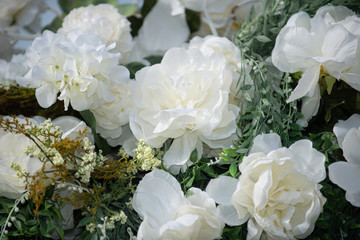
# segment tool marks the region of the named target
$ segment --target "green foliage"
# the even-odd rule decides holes
[[[20,203],[15,206],[15,201],[4,197],[0,197],[0,224],[3,230],[6,220],[9,216],[9,214],[14,207],[18,208],[18,211],[12,211],[10,218],[15,216],[15,219],[9,221],[11,226],[7,225],[5,229],[9,232],[4,235],[4,239],[53,239],[53,237],[57,235],[60,239],[64,239],[64,232],[60,223],[60,222],[64,220],[59,210],[64,206],[64,202],[60,204],[48,198],[52,194],[47,193],[48,196],[39,210],[36,217],[33,212],[35,206],[31,200]],[[50,187],[48,191],[53,191]]]

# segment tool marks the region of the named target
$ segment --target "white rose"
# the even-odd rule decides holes
[[[321,72],[325,73],[337,79],[341,79],[356,89],[360,91],[360,81],[358,81],[360,74],[359,70],[360,50],[359,38],[360,34],[360,22],[353,12],[342,6],[320,8],[315,16],[312,19],[306,12],[300,12],[292,16],[276,38],[276,42],[272,54],[272,60],[275,66],[284,72],[296,72],[300,71],[303,73],[301,78],[287,101],[290,102],[300,98],[306,95],[313,96]]]
[[[185,170],[187,166],[191,164],[189,158],[192,151],[197,148],[199,158],[202,154],[204,143],[213,148],[229,148],[236,137],[236,118],[240,109],[229,103],[230,87],[233,81],[232,72],[223,56],[215,52],[207,56],[196,49],[173,48],[166,53],[161,63],[141,69],[136,75],[136,83],[131,93],[134,104],[133,110],[130,114],[130,128],[137,139],[144,139],[146,143],[153,147],[160,148],[169,137],[175,139],[164,156],[164,165],[174,173],[178,173],[180,169]]]
[[[107,103],[98,108],[91,110],[96,120],[96,130],[102,137],[106,139],[110,146],[116,146],[122,144],[122,138],[121,138],[123,131],[122,127],[129,123],[129,116],[131,109],[133,105],[133,102],[130,96],[130,88],[134,83],[134,81],[130,81],[129,74],[127,74],[128,82],[117,84],[113,84],[111,90],[115,96],[115,100],[113,102]],[[126,78],[126,76],[123,77]]]
[[[85,7],[81,7],[73,10],[65,17],[62,27],[59,32],[67,35],[71,30],[75,29],[79,29],[83,31],[88,30],[93,32],[100,37],[103,44],[108,45],[114,42],[116,43],[115,50],[120,52],[123,55],[121,59],[122,61],[129,53],[131,49],[132,45],[132,40],[130,24],[126,17],[119,14],[116,8],[109,4],[100,4],[95,6],[91,5]]]
[[[342,188],[346,191],[346,199],[353,205],[360,208],[360,188],[359,184],[360,180],[360,152],[359,148],[360,144],[360,114],[353,114],[350,118],[345,121],[340,121],[335,125],[333,130],[337,138],[339,144],[343,151],[344,156],[347,162],[341,161],[333,163],[329,165],[329,177],[332,182],[336,184]]]
[[[238,181],[236,179],[224,176],[210,181],[206,192],[218,202],[226,223],[230,225],[239,225],[248,220],[248,234],[247,239],[260,239],[261,235],[269,239],[285,239],[304,238],[310,235],[314,228],[316,220],[322,211],[325,200],[320,191],[321,187],[318,183],[326,177],[325,165],[325,155],[312,148],[311,140],[299,140],[288,148],[281,147],[280,137],[276,134],[258,135],[254,141],[254,145],[250,155],[245,157],[239,167],[241,174]]]
[[[34,40],[32,46],[27,50],[26,54],[30,71],[22,78],[17,79],[19,85],[32,88],[36,88],[35,94],[40,106],[47,108],[53,104],[57,98],[64,101],[66,111],[70,102],[74,109],[79,111],[96,108],[106,103],[114,101],[115,97],[110,88],[111,83],[120,83],[128,80],[121,78],[129,72],[124,66],[119,66],[118,62],[120,55],[109,52],[110,48],[102,44],[98,36],[89,31],[84,32],[75,30],[69,33],[68,37],[45,30],[42,36]]]
[[[162,170],[155,169],[143,178],[138,185],[133,198],[133,208],[139,214],[143,220],[139,228],[137,236],[139,240],[144,239],[150,240],[154,239],[179,239],[208,240],[221,238],[222,231],[224,227],[224,223],[221,218],[217,213],[215,201],[209,197],[206,193],[197,188],[190,188],[190,196],[185,197],[177,180],[168,173]]]

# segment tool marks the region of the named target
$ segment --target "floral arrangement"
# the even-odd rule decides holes
[[[360,76],[360,3],[356,0],[208,0],[80,1],[60,0],[56,3],[44,0],[0,1],[0,66],[0,239],[211,239],[360,239]],[[51,23],[41,26],[41,15],[49,11],[56,15]],[[30,44],[22,53],[15,45],[23,40],[29,40]]]

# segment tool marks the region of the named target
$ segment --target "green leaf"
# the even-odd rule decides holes
[[[150,62],[150,65],[152,65],[160,63],[163,57],[164,56],[151,56],[144,58]]]
[[[193,175],[190,179],[185,185],[185,188],[190,188],[192,185],[195,179],[195,168],[194,166],[192,173]]]
[[[194,163],[196,163],[198,159],[198,153],[196,147],[191,153],[190,157],[190,161]]]
[[[62,240],[64,239],[64,231],[61,226],[56,225],[55,228],[56,226],[56,231],[57,231],[59,235]]]
[[[77,226],[79,228],[84,226],[90,223],[93,219],[93,217],[89,216],[88,216],[84,218],[80,220],[80,221]]]
[[[126,65],[126,66],[130,73],[130,78],[135,78],[135,76],[136,72],[143,68],[144,67],[146,66],[142,63],[138,62],[133,62]]]
[[[225,154],[221,154],[221,152],[219,155],[224,161],[228,161],[232,160],[232,158]]]
[[[332,91],[333,87],[336,82],[336,79],[334,77],[330,76],[326,76],[324,80],[325,81],[327,93],[330,95]]]
[[[21,232],[23,231],[21,223],[19,220],[17,220],[13,222],[14,225],[20,233]]]
[[[232,177],[235,177],[236,174],[237,172],[238,167],[237,169],[237,164],[238,163],[234,162],[230,165],[229,171]]]
[[[255,37],[255,39],[262,43],[266,43],[271,41],[271,39],[264,35],[259,35]]]
[[[245,91],[250,89],[252,89],[250,88],[254,86],[250,84],[245,85],[241,86],[241,90],[244,90]]]

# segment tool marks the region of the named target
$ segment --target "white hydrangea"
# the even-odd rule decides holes
[[[79,29],[83,31],[90,30],[101,38],[101,42],[106,45],[111,45],[114,41],[116,44],[114,51],[122,53],[121,61],[124,62],[132,47],[132,40],[130,23],[125,16],[120,15],[116,8],[109,4],[99,4],[95,6],[91,5],[75,9],[70,12],[64,19],[62,27],[59,32],[67,35],[74,29]]]
[[[18,79],[18,83],[22,86],[36,88],[35,94],[40,106],[46,108],[52,105],[56,100],[59,92],[58,99],[64,101],[65,110],[67,110],[69,102],[74,109],[79,111],[96,108],[106,103],[114,101],[115,96],[110,89],[111,83],[120,83],[123,81],[122,76],[126,75],[128,71],[125,67],[117,65],[121,54],[117,54],[109,52],[112,46],[108,47],[102,44],[100,38],[89,31],[79,31],[76,30],[69,32],[68,37],[45,30],[41,37],[35,39],[31,47],[27,50],[26,54],[30,70],[23,78]]]
[[[197,149],[200,158],[203,151],[203,142],[212,148],[229,148],[236,137],[236,118],[239,112],[239,108],[229,103],[230,86],[233,80],[233,74],[224,56],[215,52],[206,55],[197,49],[172,48],[166,53],[161,63],[141,69],[136,75],[136,83],[132,92],[132,97],[135,105],[130,115],[130,128],[137,139],[144,139],[146,143],[155,148],[160,148],[168,138],[174,139],[164,157],[164,165],[174,173],[184,170],[192,163],[189,159],[192,150]]]
[[[127,74],[121,78],[124,79],[124,83],[117,83],[111,85],[111,90],[115,97],[114,101],[105,104],[95,109],[90,109],[96,120],[96,131],[112,146],[116,146],[122,144],[124,135],[123,132],[123,126],[129,124],[129,116],[133,103],[133,102],[130,96],[130,89],[134,82],[135,81],[130,81],[129,74],[128,72],[123,72]],[[126,78],[129,81],[125,81]]]

